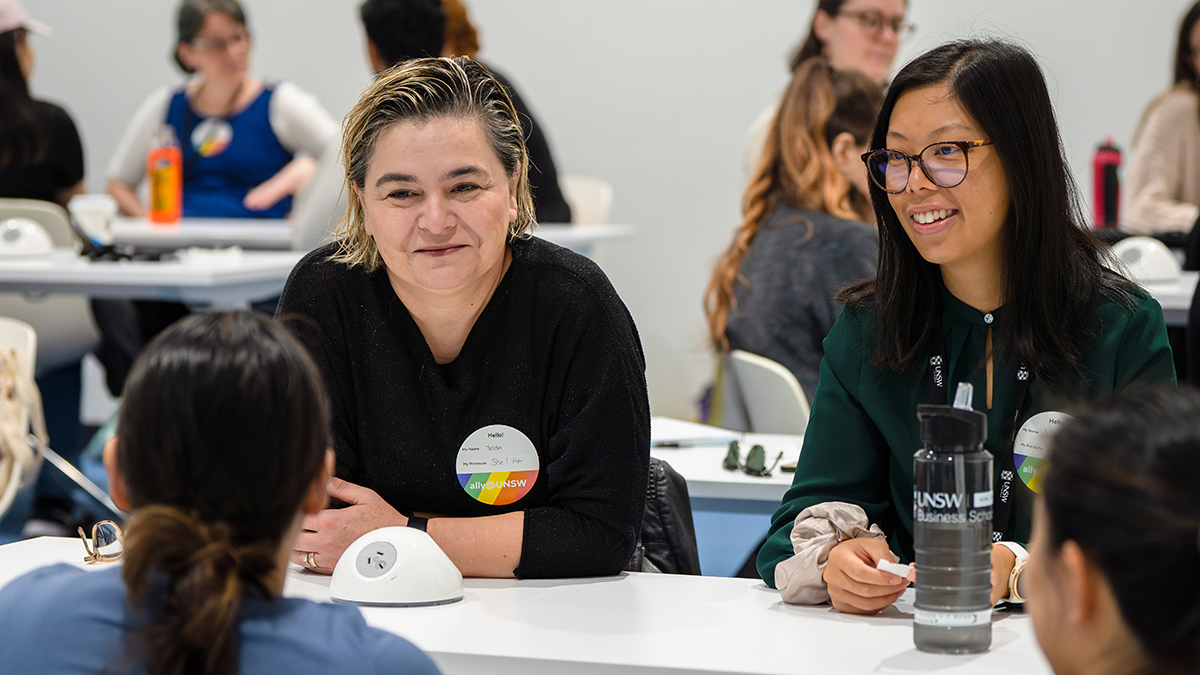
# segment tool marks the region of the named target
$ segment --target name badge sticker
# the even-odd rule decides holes
[[[233,136],[233,130],[228,121],[217,117],[209,117],[201,121],[194,129],[191,135],[191,142],[198,155],[204,157],[214,157],[224,152],[231,143]]]
[[[1040,482],[1037,477],[1040,464],[1048,454],[1050,441],[1061,425],[1073,418],[1069,415],[1061,412],[1047,411],[1033,416],[1024,423],[1015,438],[1013,452],[1017,474],[1025,485],[1036,493],[1040,493]]]
[[[533,443],[523,432],[508,425],[496,424],[483,427],[470,434],[462,444],[457,456],[457,473],[460,484],[470,497],[486,504],[500,506],[511,504],[521,499],[531,490],[536,481],[540,467],[540,461]]]

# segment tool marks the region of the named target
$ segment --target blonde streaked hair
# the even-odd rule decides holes
[[[748,283],[738,273],[760,226],[779,205],[786,204],[812,211],[825,212],[840,218],[873,222],[870,200],[853,188],[836,164],[831,151],[831,143],[840,133],[850,133],[859,145],[866,145],[883,99],[883,88],[861,72],[834,70],[824,57],[807,59],[795,72],[767,136],[759,162],[743,197],[742,211],[743,219],[731,245],[718,262],[705,292],[705,308],[711,342],[722,353],[729,351],[725,330],[730,310],[736,309],[734,291],[737,283]]]
[[[438,118],[468,119],[477,121],[509,178],[518,175],[517,190],[518,215],[509,226],[509,240],[527,234],[536,223],[528,174],[528,154],[517,114],[506,91],[481,64],[465,57],[415,59],[397,64],[377,76],[345,118],[341,154],[346,173],[347,211],[335,232],[340,247],[334,259],[353,266],[362,264],[369,273],[375,271],[383,262],[373,239],[366,231],[361,201],[353,188],[364,189],[367,170],[382,132],[398,123],[411,121],[423,123]]]

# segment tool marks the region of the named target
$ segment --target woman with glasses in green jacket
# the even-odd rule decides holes
[[[848,287],[838,297],[847,306],[825,341],[825,355],[794,482],[773,519],[770,534],[758,557],[759,574],[790,603],[830,602],[841,611],[873,614],[900,598],[908,581],[875,568],[878,561],[913,561],[913,454],[921,445],[917,404],[945,401],[961,381],[974,385],[974,407],[988,416],[987,448],[995,458],[997,542],[992,551],[993,602],[1009,597],[1008,577],[1029,538],[1035,473],[1016,471],[1011,442],[1017,429],[1041,412],[1062,412],[1136,382],[1174,381],[1174,369],[1160,306],[1144,292],[1106,267],[1104,254],[1084,228],[1044,79],[1033,55],[1004,42],[964,40],[937,47],[901,69],[888,92],[865,160],[880,237],[879,267],[875,278]]]

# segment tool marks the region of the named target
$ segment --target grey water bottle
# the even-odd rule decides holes
[[[961,385],[954,406],[920,405],[917,412],[924,446],[914,455],[914,544],[916,559],[914,642],[918,651],[962,654],[986,651],[991,643],[990,561],[993,509],[993,457],[982,445],[986,437],[986,416],[971,409],[970,384]]]

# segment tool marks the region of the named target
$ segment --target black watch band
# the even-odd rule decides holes
[[[414,528],[423,531],[427,530],[428,519],[423,517],[415,516],[408,516],[407,527]]]

